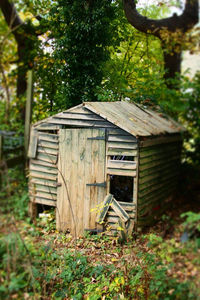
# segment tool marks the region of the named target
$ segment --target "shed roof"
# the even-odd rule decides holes
[[[131,134],[135,136],[151,136],[167,134],[174,134],[179,133],[186,130],[183,127],[168,116],[162,113],[156,112],[144,106],[124,101],[119,102],[86,102],[78,106],[79,108],[84,107],[96,114],[126,131]],[[55,116],[45,119],[35,124],[35,125],[47,122],[48,123],[53,123],[53,117],[59,117],[59,114],[56,114]],[[77,106],[64,112],[73,112],[73,109],[77,109]]]

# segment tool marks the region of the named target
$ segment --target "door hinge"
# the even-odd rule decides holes
[[[60,183],[56,183],[56,187],[59,187],[63,185]]]
[[[89,137],[86,139],[91,140],[105,140],[105,136],[98,136],[94,137]]]
[[[101,182],[103,183],[89,183],[85,185],[87,186],[91,186],[104,187],[105,189],[106,185],[106,182]]]

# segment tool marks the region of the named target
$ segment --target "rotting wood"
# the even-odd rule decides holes
[[[33,193],[35,193],[35,191],[38,192],[44,192],[52,194],[57,195],[57,188],[55,187],[51,187],[40,184],[31,184],[30,182],[29,186],[29,190]]]
[[[144,148],[146,147],[158,145],[162,144],[171,143],[178,141],[181,141],[182,139],[181,135],[175,136],[166,136],[168,135],[161,137],[156,137],[152,139],[147,139],[143,141],[141,141],[140,140],[139,145],[142,149],[144,146]]]
[[[145,189],[141,191],[139,189],[139,197],[142,197],[149,193],[153,192],[153,191],[157,190],[162,187],[165,186],[171,182],[172,182],[172,180],[177,178],[177,176],[173,176],[175,177],[172,177],[167,180],[160,182],[162,183],[155,184],[151,186],[147,187],[145,187]],[[175,181],[174,183],[176,183]]]
[[[153,174],[149,175],[146,176],[139,179],[139,183],[142,184],[155,179],[163,178],[163,176],[167,176],[168,174],[175,173],[178,175],[179,171],[178,169],[177,171],[177,167],[176,165],[174,166],[170,169],[169,168],[155,172]]]
[[[103,222],[108,211],[113,199],[113,195],[111,194],[110,194],[106,196],[103,202],[102,207],[100,210],[99,214],[97,216],[96,221],[97,223],[101,223]]]
[[[175,189],[176,187],[176,182],[171,182],[173,183],[169,183],[167,186],[165,185],[162,187],[150,192],[150,193],[147,194],[142,197],[139,197],[138,199],[139,207],[140,207],[144,204],[148,203],[148,201],[150,201],[155,198],[163,197],[164,199],[166,191],[170,190],[171,191]]]
[[[30,198],[31,202],[32,202],[45,205],[52,206],[56,207],[56,201],[52,200],[48,200],[44,198],[39,197],[35,197],[34,195],[34,197],[30,196]]]
[[[108,147],[114,149],[116,148],[121,149],[129,149],[133,150],[137,149],[138,145],[137,147],[137,143],[133,143],[121,142],[110,142],[110,140],[108,143]]]
[[[51,174],[57,175],[58,174],[58,170],[55,168],[43,166],[31,164],[30,166],[30,170],[33,171],[37,171],[46,173]]]
[[[28,150],[28,157],[30,158],[34,158],[36,157],[37,145],[38,139],[38,135],[37,130],[36,130],[32,128],[31,131],[30,138],[30,142]]]
[[[115,199],[113,196],[113,199],[111,203],[111,207],[116,213],[120,218],[121,219],[125,222],[127,222],[130,217],[129,216],[125,210],[120,205]]]
[[[31,159],[30,161],[30,165],[36,165],[48,167],[52,168],[56,168],[57,170],[57,165],[54,163],[49,162],[38,159]]]
[[[107,164],[107,168],[117,169],[130,170],[135,170],[136,168],[136,163],[132,161],[120,160],[108,160]]]
[[[57,179],[57,175],[47,173],[38,171],[31,170],[29,176],[32,178],[38,178],[50,180],[56,181]]]
[[[166,159],[163,161],[164,160],[159,160],[151,162],[151,161],[142,165],[143,164],[140,164],[139,171],[144,170],[157,166],[164,165],[169,162],[176,161],[179,159],[180,159],[180,155],[175,155],[177,156],[170,157]]]
[[[150,180],[144,183],[140,184],[140,181],[139,184],[139,192],[143,192],[141,191],[145,190],[150,187],[169,180],[172,178],[177,177],[178,173],[178,172],[179,171],[167,174],[158,180],[157,178]]]
[[[57,119],[54,117],[52,117],[51,121],[48,121],[53,125],[61,125],[76,126],[81,127],[79,126],[86,127],[102,127],[100,128],[108,127],[113,128],[114,126],[113,124],[103,120],[94,121],[84,120],[76,120],[70,119],[72,120],[66,119]]]
[[[39,191],[36,189],[35,191],[31,191],[30,194],[30,196],[35,197],[40,197],[51,201],[52,200],[56,201],[57,200],[57,196],[55,194],[51,194],[50,192],[48,193],[40,191]]]
[[[44,132],[46,133],[38,131],[38,137],[39,141],[45,141],[53,143],[58,143],[58,135],[56,134],[52,134],[48,133]]]
[[[57,118],[73,120],[81,120],[98,121],[104,121],[104,119],[103,118],[99,116],[94,114],[95,113],[87,113],[87,114],[83,112],[79,113],[73,112],[63,112],[58,115],[54,117],[54,118],[58,119]]]
[[[114,210],[110,209],[109,209],[106,216],[109,217],[118,217],[118,216]],[[135,219],[135,211],[129,211],[125,210],[131,219]]]
[[[34,184],[38,185],[36,184],[43,185],[49,187],[57,187],[57,182],[55,181],[50,180],[46,180],[38,178],[31,178],[30,181],[30,183],[34,185]]]
[[[110,148],[108,147],[107,155],[113,156],[117,155],[124,156],[136,156],[138,152],[137,151],[137,150],[121,149],[114,148],[116,149]]]
[[[39,140],[38,142],[38,146],[42,148],[48,148],[58,150],[58,143],[57,143],[46,141]]]
[[[46,122],[48,123],[43,123],[37,126],[36,124],[35,128],[38,130],[45,131],[56,131],[62,128],[62,125],[61,124],[59,125],[54,124],[50,123]]]
[[[136,171],[134,170],[118,169],[116,168],[107,168],[107,174],[112,175],[126,176],[135,177],[136,175]]]
[[[130,135],[129,136],[125,135],[111,135],[109,132],[108,138],[108,142],[117,142],[132,143],[137,143],[137,139]]]
[[[53,155],[58,155],[58,150],[53,149],[45,147],[38,147],[37,150],[40,154],[41,153]]]
[[[36,158],[40,160],[54,164],[58,163],[57,162],[57,156],[48,154],[40,153],[38,153]]]

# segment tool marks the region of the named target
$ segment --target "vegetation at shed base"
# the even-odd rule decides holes
[[[199,256],[200,252],[199,235],[199,217],[197,201],[198,191],[193,197],[189,206],[187,199],[180,198],[178,204],[174,203],[173,209],[165,213],[158,224],[145,233],[140,233],[133,238],[129,237],[126,243],[121,245],[116,237],[109,237],[103,234],[97,235],[86,234],[74,241],[69,234],[59,233],[55,230],[54,212],[45,212],[44,218],[38,218],[33,225],[27,215],[27,204],[28,200],[25,179],[19,177],[20,169],[16,168],[9,172],[9,195],[5,189],[0,196],[5,205],[1,206],[0,249],[0,298],[5,299],[100,299],[178,299],[185,300],[192,299],[197,300],[200,294],[199,278],[200,270]],[[199,182],[199,177],[195,177],[194,186]],[[182,211],[186,213],[180,217]]]

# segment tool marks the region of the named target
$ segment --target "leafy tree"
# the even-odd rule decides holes
[[[153,35],[160,39],[163,51],[165,72],[165,79],[171,78],[175,78],[176,73],[180,73],[181,59],[181,52],[185,45],[185,37],[187,32],[194,27],[195,24],[198,23],[198,6],[199,8],[198,0],[186,0],[185,4],[185,8],[182,14],[179,16],[176,14],[170,17],[157,20],[146,17],[139,13],[136,7],[136,0],[123,0],[125,13],[128,20],[130,24],[138,30],[144,33]]]
[[[115,15],[115,6],[113,5],[111,0],[96,0],[92,1],[88,0],[78,1],[66,0],[68,1],[59,0],[57,5],[52,11],[54,30],[52,30],[53,44],[54,49],[53,58],[57,61],[59,61],[58,74],[61,85],[59,91],[65,101],[67,107],[81,103],[83,101],[93,101],[97,100],[96,93],[97,86],[101,85],[103,74],[103,70],[104,62],[108,60],[109,56],[108,46],[113,45],[115,33],[113,22]]]

